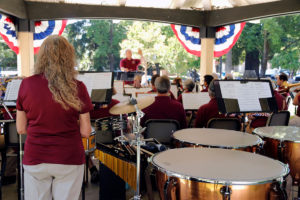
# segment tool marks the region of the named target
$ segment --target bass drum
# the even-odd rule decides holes
[[[284,178],[289,172],[288,166],[278,161],[259,155],[242,151],[235,151],[223,149],[209,148],[181,148],[177,149],[171,149],[152,156],[151,162],[156,170],[156,179],[161,200],[222,200],[276,200],[282,200],[286,199],[285,193],[281,188],[281,184]]]
[[[191,128],[189,129],[185,129],[177,131],[173,134],[174,141],[175,147],[179,148],[182,147],[202,147],[217,148],[232,149],[236,149],[251,152],[255,152],[260,149],[263,143],[262,139],[257,136],[242,132],[236,131],[219,129],[195,128]]]
[[[300,128],[291,126],[272,126],[268,127],[263,127],[254,129],[254,133],[262,137],[265,142],[264,149],[264,154],[269,157],[279,160],[285,163],[289,164],[290,169],[292,178],[295,185],[300,185]]]

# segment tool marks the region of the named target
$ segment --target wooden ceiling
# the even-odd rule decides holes
[[[109,18],[118,19],[124,19],[145,20],[188,25],[200,27],[204,26],[213,27],[251,20],[274,16],[290,14],[296,13],[300,13],[300,0],[0,0],[0,12],[22,19],[37,20],[62,19],[105,19]]]

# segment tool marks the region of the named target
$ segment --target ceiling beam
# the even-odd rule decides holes
[[[6,14],[14,16],[18,18],[24,19],[27,18],[27,14],[25,5],[24,0],[0,0],[0,12]]]
[[[106,19],[106,18],[142,20],[164,22],[168,23],[181,24],[199,27],[204,25],[205,18],[206,12],[201,12],[194,10],[165,9],[152,8],[130,7],[107,6],[95,5],[70,4],[56,3],[30,2],[26,2],[26,5],[28,13],[28,19],[33,20],[65,19],[69,18],[78,19],[95,19],[99,18]]]
[[[207,16],[205,24],[208,26],[214,27],[231,24],[246,21],[264,18],[295,13],[300,13],[300,0],[283,0],[261,4],[251,5],[225,9],[209,11],[207,14]]]

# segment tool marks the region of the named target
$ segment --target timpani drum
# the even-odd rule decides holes
[[[232,149],[236,149],[251,152],[256,152],[256,149],[263,143],[261,139],[257,136],[242,132],[229,130],[220,129],[194,128],[184,129],[177,131],[173,134],[173,139],[174,137],[176,147],[204,147],[217,148]]]
[[[271,126],[269,127],[262,127],[254,129],[254,133],[262,137],[265,142],[264,147],[264,151],[265,155],[275,159],[277,159],[285,163],[288,163],[290,168],[292,179],[293,177],[294,184],[299,185],[300,177],[300,128],[291,126]]]
[[[208,148],[178,148],[169,150],[156,154],[151,157],[151,162],[156,170],[156,177],[159,193],[162,200],[176,199],[181,200],[262,200],[285,199],[286,197],[281,185],[284,178],[289,172],[288,166],[276,160],[260,155],[242,151],[234,151],[226,149]]]
[[[90,135],[89,138],[82,138],[82,140],[85,152],[87,153],[91,153],[91,152],[95,151],[96,147],[96,131],[95,133],[93,126],[92,128],[93,130]]]

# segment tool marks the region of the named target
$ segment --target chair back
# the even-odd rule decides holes
[[[179,122],[175,120],[167,119],[151,119],[146,121],[145,126],[147,127],[144,137],[147,138],[154,138],[160,142],[161,143],[166,144],[170,144],[172,138],[172,134],[180,128]]]
[[[207,128],[224,129],[230,130],[241,131],[241,122],[236,118],[213,118],[211,119],[210,119],[207,125]]]
[[[270,117],[267,122],[267,126],[288,126],[290,117],[290,112],[288,111],[281,111],[277,113],[273,113]]]

